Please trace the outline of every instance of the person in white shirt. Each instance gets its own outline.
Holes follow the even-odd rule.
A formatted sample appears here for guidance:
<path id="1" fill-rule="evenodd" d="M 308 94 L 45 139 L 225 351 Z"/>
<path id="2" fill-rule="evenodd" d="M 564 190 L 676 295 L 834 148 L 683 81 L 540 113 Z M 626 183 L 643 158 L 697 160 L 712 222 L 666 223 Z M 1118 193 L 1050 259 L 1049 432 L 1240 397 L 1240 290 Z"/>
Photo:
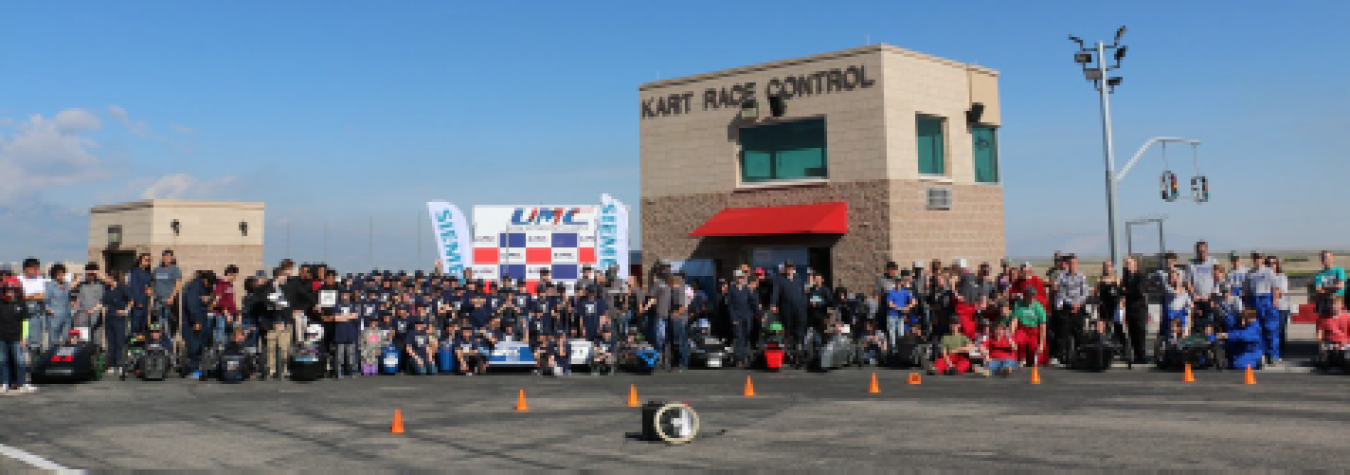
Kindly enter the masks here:
<path id="1" fill-rule="evenodd" d="M 46 296 L 48 279 L 41 272 L 41 262 L 35 258 L 28 258 L 22 262 L 22 273 L 18 279 L 22 287 L 23 299 L 30 316 L 28 334 L 28 343 L 30 347 L 36 346 L 44 349 L 50 344 L 55 344 L 60 342 L 47 342 L 45 337 L 49 336 L 49 317 L 46 305 Z"/>
<path id="2" fill-rule="evenodd" d="M 1212 298 L 1217 292 L 1214 268 L 1217 264 L 1216 260 L 1209 256 L 1208 244 L 1204 241 L 1198 241 L 1195 246 L 1195 257 L 1190 260 L 1187 265 L 1187 280 L 1195 303 L 1197 316 L 1201 316 L 1205 318 L 1211 318 L 1213 310 Z"/>

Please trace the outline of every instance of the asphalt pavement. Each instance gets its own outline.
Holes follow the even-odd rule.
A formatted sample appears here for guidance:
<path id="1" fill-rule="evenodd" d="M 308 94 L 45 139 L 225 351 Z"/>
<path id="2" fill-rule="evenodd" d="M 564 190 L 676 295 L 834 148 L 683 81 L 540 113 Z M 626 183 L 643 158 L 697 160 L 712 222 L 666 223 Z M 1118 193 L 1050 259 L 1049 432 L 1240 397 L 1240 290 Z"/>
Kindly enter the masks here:
<path id="1" fill-rule="evenodd" d="M 268 381 L 232 385 L 176 379 L 164 382 L 116 381 L 45 387 L 39 394 L 0 398 L 0 443 L 76 469 L 421 470 L 482 469 L 806 469 L 810 470 L 979 469 L 1344 469 L 1350 462 L 1350 375 L 1259 371 L 1256 385 L 1244 385 L 1241 372 L 1197 371 L 1197 383 L 1183 384 L 1180 373 L 1118 368 L 1100 374 L 1058 369 L 1041 370 L 1042 385 L 1031 385 L 1025 372 L 1009 378 L 923 376 L 922 385 L 906 385 L 909 370 L 876 369 L 881 394 L 866 393 L 873 370 L 843 369 L 824 374 L 793 371 L 770 373 L 732 369 L 595 377 L 545 378 L 521 374 L 474 376 L 381 376 L 311 383 Z M 686 401 L 697 410 L 703 423 L 697 440 L 686 446 L 672 446 L 640 440 L 640 410 L 625 405 L 631 383 L 642 400 Z M 401 409 L 406 433 L 389 433 L 394 410 Z M 529 412 L 515 412 L 518 392 L 526 391 Z M 0 457 L 0 472 L 25 466 L 19 461 Z M 752 376 L 756 397 L 742 396 L 747 375 Z"/>

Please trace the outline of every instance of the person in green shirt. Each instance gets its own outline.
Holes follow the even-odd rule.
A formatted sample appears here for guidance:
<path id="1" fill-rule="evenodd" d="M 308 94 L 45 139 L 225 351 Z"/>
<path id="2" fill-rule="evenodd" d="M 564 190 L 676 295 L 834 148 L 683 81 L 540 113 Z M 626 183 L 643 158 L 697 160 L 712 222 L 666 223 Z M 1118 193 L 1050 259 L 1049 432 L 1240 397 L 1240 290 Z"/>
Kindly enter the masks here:
<path id="1" fill-rule="evenodd" d="M 960 321 L 952 320 L 951 325 L 951 331 L 941 338 L 939 345 L 940 353 L 929 374 L 939 374 L 956 375 L 971 371 L 971 365 L 969 354 L 974 348 L 972 341 L 960 332 Z"/>
<path id="2" fill-rule="evenodd" d="M 1044 308 L 1036 299 L 1037 290 L 1033 287 L 1028 287 L 1022 295 L 1020 299 L 1013 304 L 1008 318 L 1017 348 L 1017 360 L 1026 363 L 1029 367 L 1047 361 L 1044 352 L 1044 344 L 1046 336 L 1046 313 Z"/>
<path id="3" fill-rule="evenodd" d="M 1316 304 L 1319 312 L 1324 311 L 1331 295 L 1338 295 L 1344 297 L 1345 291 L 1346 272 L 1342 267 L 1334 265 L 1334 257 L 1331 251 L 1323 250 L 1321 256 L 1323 270 L 1314 276 L 1311 283 L 1312 289 L 1311 295 L 1316 296 Z"/>

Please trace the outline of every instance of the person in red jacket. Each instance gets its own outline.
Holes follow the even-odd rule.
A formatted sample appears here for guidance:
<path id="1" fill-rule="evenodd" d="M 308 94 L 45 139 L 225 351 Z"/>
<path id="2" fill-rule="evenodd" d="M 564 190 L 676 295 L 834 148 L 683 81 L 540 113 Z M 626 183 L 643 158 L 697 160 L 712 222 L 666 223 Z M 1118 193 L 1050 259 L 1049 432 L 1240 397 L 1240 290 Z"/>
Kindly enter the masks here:
<path id="1" fill-rule="evenodd" d="M 1043 280 L 1035 274 L 1034 270 L 1030 263 L 1027 262 L 1022 264 L 1018 272 L 1018 276 L 1010 290 L 1010 294 L 1015 295 L 1028 293 L 1026 289 L 1035 289 L 1036 299 L 1044 309 L 1050 308 L 1049 303 L 1049 293 Z"/>
<path id="2" fill-rule="evenodd" d="M 993 328 L 992 336 L 984 342 L 984 350 L 987 360 L 986 366 L 989 371 L 1000 376 L 1008 376 L 1018 367 L 1016 354 L 1017 346 L 1010 334 L 1007 327 L 1001 324 L 995 324 Z"/>

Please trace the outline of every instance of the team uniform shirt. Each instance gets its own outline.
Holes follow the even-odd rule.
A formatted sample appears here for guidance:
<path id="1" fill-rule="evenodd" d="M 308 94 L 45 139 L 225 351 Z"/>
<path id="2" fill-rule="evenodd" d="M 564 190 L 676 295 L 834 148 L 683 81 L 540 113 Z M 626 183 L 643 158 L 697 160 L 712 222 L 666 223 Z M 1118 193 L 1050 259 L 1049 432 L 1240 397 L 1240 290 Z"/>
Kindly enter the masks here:
<path id="1" fill-rule="evenodd" d="M 175 265 L 155 267 L 153 271 L 154 285 L 153 283 L 155 297 L 159 300 L 165 300 L 170 297 L 174 289 L 176 283 L 182 280 L 182 273 L 178 266 Z"/>
<path id="2" fill-rule="evenodd" d="M 1272 268 L 1268 267 L 1262 267 L 1258 269 L 1247 273 L 1245 294 L 1249 296 L 1269 296 L 1273 294 L 1277 284 L 1277 277 Z"/>
<path id="3" fill-rule="evenodd" d="M 1277 304 L 1277 310 L 1284 311 L 1290 311 L 1292 307 L 1289 295 L 1289 280 L 1287 275 L 1283 274 L 1276 274 L 1276 281 L 1275 288 L 1279 291 L 1280 295 Z"/>
<path id="4" fill-rule="evenodd" d="M 1056 300 L 1055 305 L 1058 309 L 1070 305 L 1082 305 L 1086 302 L 1088 294 L 1088 286 L 1086 276 L 1080 273 L 1076 273 L 1062 272 L 1056 281 Z"/>
<path id="5" fill-rule="evenodd" d="M 334 329 L 333 342 L 340 344 L 349 344 L 358 342 L 360 330 L 360 323 L 359 319 L 354 319 L 346 321 L 335 322 Z M 350 301 L 339 303 L 335 308 L 335 315 L 358 315 L 358 307 Z"/>
<path id="6" fill-rule="evenodd" d="M 1331 269 L 1323 270 L 1316 274 L 1313 281 L 1317 289 L 1339 285 L 1342 287 L 1334 293 L 1337 295 L 1345 296 L 1345 291 L 1346 271 L 1340 266 L 1332 266 Z"/>
<path id="7" fill-rule="evenodd" d="M 1192 287 L 1197 299 L 1206 299 L 1218 292 L 1214 278 L 1214 268 L 1217 262 L 1214 258 L 1208 258 L 1203 261 L 1197 258 L 1191 260 L 1187 267 L 1188 281 Z"/>
<path id="8" fill-rule="evenodd" d="M 1235 269 L 1230 270 L 1226 276 L 1225 281 L 1234 292 L 1243 295 L 1247 288 L 1247 280 L 1249 272 L 1249 269 L 1245 267 L 1240 267 Z"/>
<path id="9" fill-rule="evenodd" d="M 1015 359 L 1016 355 L 1013 349 L 1013 342 L 1011 337 L 998 338 L 1000 339 L 991 338 L 984 343 L 985 352 L 990 358 L 995 360 L 1004 359 Z"/>
<path id="10" fill-rule="evenodd" d="M 1192 303 L 1191 296 L 1185 289 L 1168 286 L 1165 290 L 1165 297 L 1166 309 L 1173 312 L 1181 312 L 1189 309 Z"/>
<path id="11" fill-rule="evenodd" d="M 1033 327 L 1043 325 L 1046 321 L 1046 313 L 1044 309 L 1038 301 L 1034 301 L 1029 304 L 1019 301 L 1012 308 L 1009 317 L 1009 321 L 1016 320 L 1020 326 L 1027 327 Z"/>

